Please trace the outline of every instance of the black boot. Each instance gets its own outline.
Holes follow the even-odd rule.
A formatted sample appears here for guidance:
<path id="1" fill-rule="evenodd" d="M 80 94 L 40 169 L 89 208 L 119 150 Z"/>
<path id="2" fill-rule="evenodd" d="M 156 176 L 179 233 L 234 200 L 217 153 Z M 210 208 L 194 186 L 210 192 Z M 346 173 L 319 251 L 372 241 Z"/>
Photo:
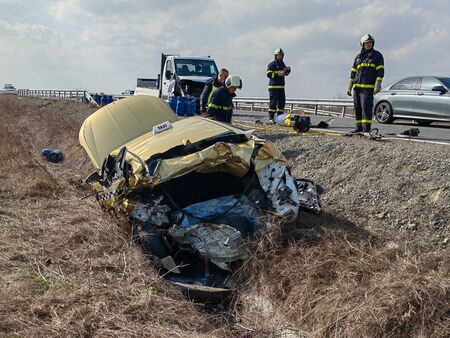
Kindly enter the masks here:
<path id="1" fill-rule="evenodd" d="M 365 124 L 362 131 L 365 132 L 370 132 L 371 130 L 371 125 L 369 124 Z"/>

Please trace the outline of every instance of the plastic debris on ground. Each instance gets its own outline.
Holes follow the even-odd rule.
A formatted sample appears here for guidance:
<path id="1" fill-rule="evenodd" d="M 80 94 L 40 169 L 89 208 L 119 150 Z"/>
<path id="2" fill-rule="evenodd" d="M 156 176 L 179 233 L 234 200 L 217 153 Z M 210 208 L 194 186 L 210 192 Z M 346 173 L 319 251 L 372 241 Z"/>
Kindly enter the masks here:
<path id="1" fill-rule="evenodd" d="M 58 149 L 52 150 L 49 148 L 44 148 L 43 150 L 42 148 L 41 154 L 46 160 L 52 163 L 57 163 L 63 160 L 64 156 L 61 150 Z"/>

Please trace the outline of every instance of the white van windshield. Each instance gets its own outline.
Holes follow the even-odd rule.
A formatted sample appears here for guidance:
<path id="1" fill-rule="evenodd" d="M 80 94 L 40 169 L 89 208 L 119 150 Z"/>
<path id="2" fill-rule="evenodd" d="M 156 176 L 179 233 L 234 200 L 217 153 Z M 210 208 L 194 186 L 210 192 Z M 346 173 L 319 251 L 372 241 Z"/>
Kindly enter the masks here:
<path id="1" fill-rule="evenodd" d="M 218 72 L 217 66 L 213 60 L 206 60 L 184 59 L 176 59 L 175 62 L 176 71 L 177 75 L 182 76 L 196 76 L 213 77 L 217 76 Z"/>

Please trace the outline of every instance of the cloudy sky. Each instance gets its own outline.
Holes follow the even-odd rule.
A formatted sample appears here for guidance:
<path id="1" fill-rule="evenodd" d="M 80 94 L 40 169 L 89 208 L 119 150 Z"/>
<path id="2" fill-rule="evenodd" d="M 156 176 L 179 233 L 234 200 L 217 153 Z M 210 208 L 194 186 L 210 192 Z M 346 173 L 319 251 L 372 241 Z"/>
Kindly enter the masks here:
<path id="1" fill-rule="evenodd" d="M 184 55 L 209 55 L 215 59 L 218 66 L 227 68 L 242 77 L 244 86 L 238 96 L 267 96 L 266 66 L 273 59 L 273 51 L 280 46 L 285 50 L 285 62 L 293 68 L 287 80 L 287 97 L 332 98 L 342 96 L 345 91 L 352 62 L 359 49 L 359 37 L 368 32 L 376 37 L 376 48 L 384 54 L 386 67 L 385 84 L 405 76 L 420 74 L 434 74 L 450 76 L 450 0 L 393 0 L 389 1 L 341 0 L 328 1 L 318 0 L 119 0 L 0 0 L 0 83 L 12 83 L 18 88 L 43 89 L 83 89 L 116 93 L 135 86 L 137 77 L 157 77 L 161 52 L 176 53 Z"/>

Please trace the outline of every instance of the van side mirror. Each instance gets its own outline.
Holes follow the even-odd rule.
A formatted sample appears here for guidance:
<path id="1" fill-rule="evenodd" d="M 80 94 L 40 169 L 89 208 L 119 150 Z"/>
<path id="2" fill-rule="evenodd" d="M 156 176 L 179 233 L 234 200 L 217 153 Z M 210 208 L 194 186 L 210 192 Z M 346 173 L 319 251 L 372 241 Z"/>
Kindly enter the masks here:
<path id="1" fill-rule="evenodd" d="M 448 91 L 447 90 L 444 86 L 440 85 L 432 87 L 432 91 L 435 91 L 440 92 L 440 95 L 444 94 Z"/>
<path id="2" fill-rule="evenodd" d="M 172 76 L 172 74 L 168 69 L 165 73 L 165 78 L 168 80 L 170 80 Z"/>

